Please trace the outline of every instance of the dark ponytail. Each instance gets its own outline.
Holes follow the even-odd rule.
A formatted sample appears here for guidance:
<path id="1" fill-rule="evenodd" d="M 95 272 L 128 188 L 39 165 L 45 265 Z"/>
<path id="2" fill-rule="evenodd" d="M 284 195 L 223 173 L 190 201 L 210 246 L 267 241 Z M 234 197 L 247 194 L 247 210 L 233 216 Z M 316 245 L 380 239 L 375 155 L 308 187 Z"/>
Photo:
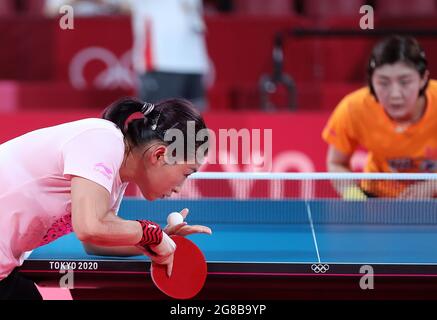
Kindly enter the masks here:
<path id="1" fill-rule="evenodd" d="M 172 141 L 164 141 L 165 132 L 170 129 L 179 129 L 184 135 L 185 143 L 188 138 L 195 140 L 195 150 L 205 141 L 196 141 L 195 137 L 188 137 L 188 122 L 193 121 L 196 135 L 201 130 L 206 128 L 205 122 L 199 113 L 190 102 L 184 99 L 170 99 L 155 104 L 153 108 L 146 108 L 150 105 L 136 98 L 129 97 L 118 100 L 111 104 L 103 113 L 102 118 L 113 122 L 122 132 L 133 148 L 145 146 L 153 141 L 159 141 L 168 144 Z M 134 113 L 138 113 L 139 117 L 133 118 Z M 186 159 L 187 153 L 184 154 Z"/>

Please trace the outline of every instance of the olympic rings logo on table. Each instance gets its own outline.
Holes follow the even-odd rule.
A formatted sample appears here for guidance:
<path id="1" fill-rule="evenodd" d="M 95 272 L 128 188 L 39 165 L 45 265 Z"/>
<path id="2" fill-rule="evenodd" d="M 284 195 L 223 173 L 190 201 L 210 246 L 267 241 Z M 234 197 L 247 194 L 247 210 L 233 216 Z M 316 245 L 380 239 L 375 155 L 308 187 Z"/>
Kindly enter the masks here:
<path id="1" fill-rule="evenodd" d="M 329 269 L 329 265 L 327 264 L 323 264 L 320 263 L 316 264 L 312 264 L 311 267 L 312 271 L 316 273 L 326 273 Z"/>

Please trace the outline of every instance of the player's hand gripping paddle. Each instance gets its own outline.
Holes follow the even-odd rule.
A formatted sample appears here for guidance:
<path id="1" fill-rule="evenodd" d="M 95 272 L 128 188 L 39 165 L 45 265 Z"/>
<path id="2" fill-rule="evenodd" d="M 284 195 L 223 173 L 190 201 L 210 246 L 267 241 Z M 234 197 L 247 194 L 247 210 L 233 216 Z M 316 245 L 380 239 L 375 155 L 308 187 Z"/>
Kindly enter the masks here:
<path id="1" fill-rule="evenodd" d="M 202 288 L 205 282 L 207 273 L 207 265 L 202 251 L 190 240 L 181 236 L 174 235 L 170 236 L 176 245 L 176 249 L 174 255 L 172 274 L 168 278 L 167 271 L 167 266 L 162 264 L 152 263 L 151 266 L 151 277 L 157 288 L 170 297 L 178 299 L 189 299 L 195 296 Z"/>

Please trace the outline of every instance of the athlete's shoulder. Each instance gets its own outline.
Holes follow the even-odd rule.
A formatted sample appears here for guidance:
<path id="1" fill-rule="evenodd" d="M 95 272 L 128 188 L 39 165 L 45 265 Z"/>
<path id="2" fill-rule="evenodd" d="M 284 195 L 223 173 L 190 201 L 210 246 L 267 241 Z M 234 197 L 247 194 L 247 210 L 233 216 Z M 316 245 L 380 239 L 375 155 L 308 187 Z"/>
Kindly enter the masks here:
<path id="1" fill-rule="evenodd" d="M 358 89 L 348 94 L 342 99 L 341 103 L 346 104 L 355 108 L 357 108 L 367 105 L 365 104 L 376 102 L 373 95 L 371 93 L 369 87 L 366 86 Z"/>
<path id="2" fill-rule="evenodd" d="M 435 79 L 431 79 L 429 80 L 428 89 L 431 88 L 434 90 L 437 90 L 437 80 Z"/>
<path id="3" fill-rule="evenodd" d="M 432 95 L 434 97 L 436 97 L 437 95 L 437 80 L 431 79 L 430 78 L 428 85 L 427 90 L 426 88 L 426 93 Z"/>
<path id="4" fill-rule="evenodd" d="M 426 90 L 427 104 L 429 108 L 432 115 L 433 116 L 429 118 L 433 120 L 433 121 L 437 121 L 437 80 L 431 79 L 428 84 L 428 86 Z"/>
<path id="5" fill-rule="evenodd" d="M 120 129 L 112 122 L 111 121 L 99 118 L 86 118 L 80 120 L 74 121 L 69 123 L 70 125 L 77 126 L 79 130 L 77 130 L 77 132 L 81 132 L 95 130 L 106 130 L 115 134 L 120 137 L 124 137 Z"/>
<path id="6" fill-rule="evenodd" d="M 335 109 L 336 114 L 358 114 L 364 111 L 368 112 L 371 106 L 378 105 L 374 97 L 371 93 L 369 87 L 362 87 L 344 96 L 338 104 Z"/>

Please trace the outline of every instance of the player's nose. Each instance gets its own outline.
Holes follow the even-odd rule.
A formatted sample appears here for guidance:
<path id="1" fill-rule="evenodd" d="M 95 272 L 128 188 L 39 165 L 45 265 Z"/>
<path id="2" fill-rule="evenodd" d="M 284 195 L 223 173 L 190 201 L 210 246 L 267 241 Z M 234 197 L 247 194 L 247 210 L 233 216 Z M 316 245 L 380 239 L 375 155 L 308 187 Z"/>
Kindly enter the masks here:
<path id="1" fill-rule="evenodd" d="M 402 88 L 398 85 L 394 84 L 396 85 L 393 85 L 390 91 L 390 97 L 392 100 L 396 99 L 400 99 L 402 96 Z"/>

